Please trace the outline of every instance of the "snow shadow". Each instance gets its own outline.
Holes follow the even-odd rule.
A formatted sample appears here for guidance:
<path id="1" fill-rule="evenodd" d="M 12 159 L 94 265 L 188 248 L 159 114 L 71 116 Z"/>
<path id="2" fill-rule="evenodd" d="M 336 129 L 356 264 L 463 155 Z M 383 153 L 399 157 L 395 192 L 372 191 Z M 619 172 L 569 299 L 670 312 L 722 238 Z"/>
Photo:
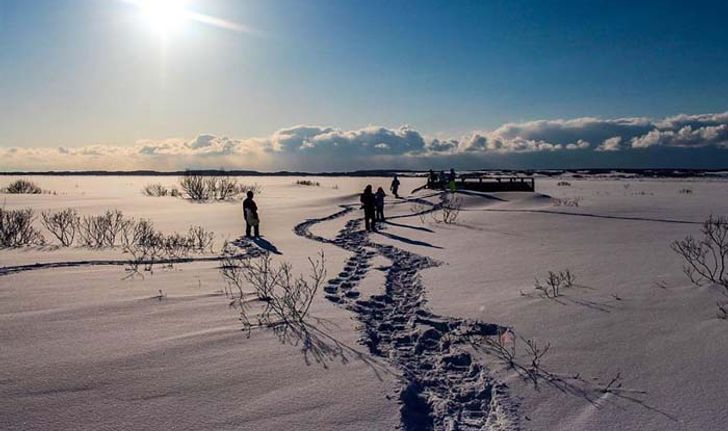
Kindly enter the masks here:
<path id="1" fill-rule="evenodd" d="M 291 322 L 273 327 L 273 331 L 281 343 L 299 347 L 306 365 L 318 364 L 326 370 L 331 363 L 338 362 L 345 365 L 352 360 L 359 360 L 370 368 L 379 381 L 383 381 L 382 374 L 395 375 L 386 364 L 381 362 L 369 354 L 361 351 L 339 340 L 328 332 L 326 328 L 330 323 L 323 319 L 311 317 L 310 321 L 297 323 Z"/>
<path id="2" fill-rule="evenodd" d="M 374 232 L 385 237 L 412 245 L 421 246 L 439 249 L 442 249 L 442 247 L 435 245 L 422 241 L 408 238 L 394 234 L 385 232 L 381 231 L 383 230 L 379 230 Z"/>
<path id="3" fill-rule="evenodd" d="M 282 255 L 282 253 L 277 248 L 277 247 L 263 237 L 256 237 L 251 240 L 255 245 L 264 250 L 277 255 Z"/>
<path id="4" fill-rule="evenodd" d="M 382 223 L 393 226 L 410 229 L 427 232 L 430 233 L 434 233 L 434 231 L 430 229 L 425 227 L 415 226 L 399 223 L 393 222 L 389 220 L 384 220 Z"/>

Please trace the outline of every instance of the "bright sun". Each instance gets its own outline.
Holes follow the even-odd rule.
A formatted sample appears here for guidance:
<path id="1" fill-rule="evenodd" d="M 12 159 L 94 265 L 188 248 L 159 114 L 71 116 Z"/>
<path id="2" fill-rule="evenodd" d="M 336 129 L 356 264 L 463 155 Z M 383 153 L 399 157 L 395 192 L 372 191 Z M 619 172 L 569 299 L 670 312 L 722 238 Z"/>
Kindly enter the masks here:
<path id="1" fill-rule="evenodd" d="M 184 0 L 143 0 L 138 3 L 146 19 L 155 30 L 165 33 L 170 31 L 180 26 L 185 19 L 188 12 L 185 9 Z"/>
<path id="2" fill-rule="evenodd" d="M 142 12 L 143 17 L 150 27 L 156 31 L 165 35 L 175 29 L 182 26 L 186 22 L 194 22 L 231 31 L 245 33 L 254 33 L 254 30 L 248 27 L 232 21 L 200 13 L 187 9 L 187 4 L 190 0 L 120 0 L 135 6 Z"/>

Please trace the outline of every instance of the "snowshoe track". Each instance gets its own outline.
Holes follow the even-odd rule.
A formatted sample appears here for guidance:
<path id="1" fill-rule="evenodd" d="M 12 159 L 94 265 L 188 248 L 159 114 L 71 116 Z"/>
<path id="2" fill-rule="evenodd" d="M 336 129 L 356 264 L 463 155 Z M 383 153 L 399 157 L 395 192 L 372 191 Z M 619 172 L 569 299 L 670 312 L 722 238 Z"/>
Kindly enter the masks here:
<path id="1" fill-rule="evenodd" d="M 519 430 L 518 405 L 510 399 L 505 385 L 496 381 L 485 366 L 477 362 L 467 350 L 464 340 L 470 335 L 496 335 L 500 329 L 499 325 L 435 315 L 426 306 L 425 290 L 419 272 L 439 264 L 431 259 L 393 246 L 371 242 L 368 233 L 361 229 L 361 219 L 351 219 L 333 240 L 310 233 L 310 227 L 316 224 L 342 217 L 353 211 L 355 206 L 342 206 L 342 210 L 323 218 L 306 220 L 293 228 L 296 234 L 318 242 L 335 245 L 352 253 L 339 274 L 328 281 L 324 291 L 327 299 L 353 312 L 362 324 L 362 343 L 368 347 L 371 354 L 384 358 L 401 371 L 403 380 L 399 396 L 401 407 L 401 428 L 407 431 L 422 430 Z M 370 269 L 372 259 L 379 254 L 393 263 L 386 270 L 384 293 L 363 298 L 357 288 Z"/>

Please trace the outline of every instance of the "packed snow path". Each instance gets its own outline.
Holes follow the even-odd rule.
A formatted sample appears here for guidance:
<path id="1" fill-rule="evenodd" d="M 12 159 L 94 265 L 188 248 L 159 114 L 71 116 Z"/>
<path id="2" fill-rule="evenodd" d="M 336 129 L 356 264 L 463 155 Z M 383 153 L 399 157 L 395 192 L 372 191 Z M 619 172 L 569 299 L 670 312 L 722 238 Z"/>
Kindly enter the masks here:
<path id="1" fill-rule="evenodd" d="M 327 217 L 307 220 L 294 228 L 295 233 L 312 240 L 337 246 L 353 253 L 338 276 L 330 280 L 325 288 L 326 298 L 352 311 L 363 325 L 362 343 L 366 345 L 372 354 L 384 358 L 401 371 L 403 382 L 400 392 L 401 412 L 401 426 L 405 430 L 520 430 L 516 404 L 510 400 L 506 386 L 494 380 L 486 367 L 476 362 L 465 346 L 466 341 L 470 335 L 496 335 L 500 329 L 497 325 L 436 315 L 427 308 L 424 288 L 419 271 L 438 265 L 432 259 L 392 246 L 378 244 L 371 241 L 367 232 L 361 229 L 361 219 L 351 219 L 333 240 L 312 234 L 309 228 L 315 224 L 342 217 L 353 211 L 354 206 L 343 206 L 343 209 Z M 387 269 L 383 294 L 362 298 L 357 286 L 371 268 L 371 261 L 377 254 L 393 262 Z"/>

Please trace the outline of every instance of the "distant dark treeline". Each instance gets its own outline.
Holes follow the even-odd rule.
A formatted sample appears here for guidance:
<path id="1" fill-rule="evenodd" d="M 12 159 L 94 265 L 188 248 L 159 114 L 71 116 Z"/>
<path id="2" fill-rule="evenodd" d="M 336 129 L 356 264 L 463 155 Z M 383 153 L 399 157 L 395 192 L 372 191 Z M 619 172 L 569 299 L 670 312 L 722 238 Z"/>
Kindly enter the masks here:
<path id="1" fill-rule="evenodd" d="M 34 171 L 0 172 L 4 176 L 138 176 L 180 176 L 190 173 L 208 176 L 312 176 L 335 177 L 389 177 L 395 174 L 407 177 L 423 176 L 428 171 L 406 170 L 364 170 L 337 172 L 310 172 L 288 171 L 264 172 L 248 170 L 211 170 L 158 171 L 149 170 L 115 171 L 92 170 L 88 171 Z M 599 169 L 552 169 L 544 170 L 534 169 L 514 170 L 508 169 L 500 170 L 494 169 L 458 171 L 473 174 L 493 175 L 498 174 L 510 175 L 543 176 L 557 176 L 570 173 L 574 177 L 612 174 L 618 177 L 622 175 L 637 175 L 641 177 L 671 177 L 675 178 L 688 177 L 716 176 L 716 173 L 728 171 L 728 169 L 659 169 Z"/>
<path id="2" fill-rule="evenodd" d="M 186 174 L 191 173 L 207 176 L 356 176 L 360 177 L 383 176 L 389 176 L 395 173 L 405 175 L 409 174 L 414 175 L 418 172 L 412 171 L 399 171 L 377 170 L 342 172 L 322 172 L 318 173 L 310 172 L 284 171 L 266 172 L 243 170 L 203 170 L 165 171 L 142 170 L 124 171 L 103 171 L 99 170 L 83 171 L 29 171 L 7 172 L 0 172 L 0 175 L 9 176 L 31 175 L 56 176 L 182 176 Z"/>

